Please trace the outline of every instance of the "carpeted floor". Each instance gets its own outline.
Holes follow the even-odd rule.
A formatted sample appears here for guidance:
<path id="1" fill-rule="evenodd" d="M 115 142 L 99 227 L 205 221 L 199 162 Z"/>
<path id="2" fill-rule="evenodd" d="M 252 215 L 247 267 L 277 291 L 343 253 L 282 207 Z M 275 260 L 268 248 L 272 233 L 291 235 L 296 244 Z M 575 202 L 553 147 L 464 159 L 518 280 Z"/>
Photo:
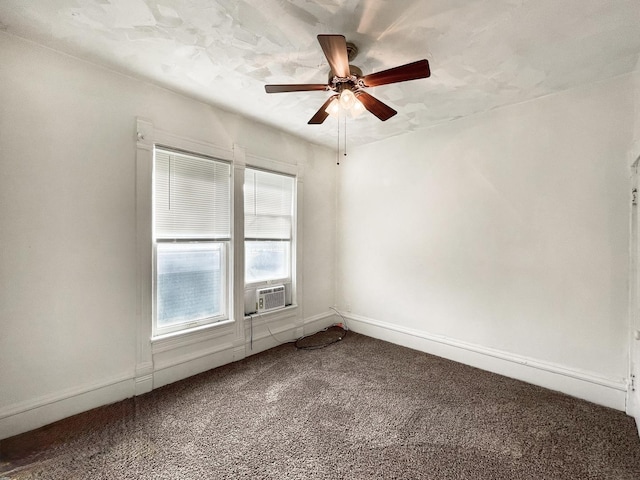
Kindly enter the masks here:
<path id="1" fill-rule="evenodd" d="M 0 442 L 0 479 L 371 479 L 591 479 L 640 480 L 640 441 L 633 420 L 622 413 L 524 383 L 349 332 L 344 340 L 320 350 L 297 350 L 291 343 L 128 400 L 68 419 L 48 427 Z"/>

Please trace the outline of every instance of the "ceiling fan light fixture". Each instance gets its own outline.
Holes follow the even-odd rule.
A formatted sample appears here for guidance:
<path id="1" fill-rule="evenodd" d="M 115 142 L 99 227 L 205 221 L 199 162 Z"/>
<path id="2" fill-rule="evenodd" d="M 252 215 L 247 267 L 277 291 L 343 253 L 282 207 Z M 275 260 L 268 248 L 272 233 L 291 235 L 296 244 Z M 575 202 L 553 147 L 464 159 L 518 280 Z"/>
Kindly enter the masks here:
<path id="1" fill-rule="evenodd" d="M 350 110 L 350 112 L 353 118 L 355 118 L 362 114 L 366 109 L 362 103 L 356 97 L 353 105 Z"/>
<path id="2" fill-rule="evenodd" d="M 325 110 L 325 112 L 331 116 L 331 117 L 338 118 L 340 114 L 340 103 L 337 99 L 333 99 L 329 104 Z"/>
<path id="3" fill-rule="evenodd" d="M 339 99 L 340 105 L 346 110 L 350 110 L 353 106 L 357 100 L 353 92 L 350 89 L 346 88 L 340 93 Z"/>

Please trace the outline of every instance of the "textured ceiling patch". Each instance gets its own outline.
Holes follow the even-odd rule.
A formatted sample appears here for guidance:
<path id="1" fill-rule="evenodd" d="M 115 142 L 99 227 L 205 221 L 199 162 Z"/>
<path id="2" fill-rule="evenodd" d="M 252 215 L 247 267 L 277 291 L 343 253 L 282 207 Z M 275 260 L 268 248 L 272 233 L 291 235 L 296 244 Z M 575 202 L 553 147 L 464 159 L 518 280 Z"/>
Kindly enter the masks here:
<path id="1" fill-rule="evenodd" d="M 422 0 L 55 0 L 1 0 L 0 5 L 0 29 L 68 53 L 159 84 L 307 138 L 313 142 L 334 146 L 336 125 L 332 118 L 321 126 L 309 126 L 306 122 L 327 98 L 326 92 L 288 93 L 277 99 L 264 93 L 264 83 L 325 83 L 329 68 L 315 37 L 322 33 L 340 33 L 357 44 L 360 53 L 353 63 L 369 74 L 426 57 L 430 61 L 431 78 L 375 87 L 375 96 L 400 108 L 398 115 L 384 123 L 365 115 L 350 121 L 349 142 L 354 145 L 380 139 L 500 107 L 631 72 L 637 64 L 640 47 L 640 2 L 636 0 Z"/>

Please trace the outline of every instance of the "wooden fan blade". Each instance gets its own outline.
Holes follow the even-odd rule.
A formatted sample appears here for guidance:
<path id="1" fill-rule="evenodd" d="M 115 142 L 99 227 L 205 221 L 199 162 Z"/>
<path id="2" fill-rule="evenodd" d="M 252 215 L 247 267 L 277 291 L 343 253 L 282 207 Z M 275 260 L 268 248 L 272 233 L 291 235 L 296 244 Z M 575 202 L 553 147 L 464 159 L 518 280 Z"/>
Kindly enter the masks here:
<path id="1" fill-rule="evenodd" d="M 357 99 L 361 102 L 366 109 L 380 119 L 380 120 L 385 121 L 398 113 L 393 109 L 379 100 L 363 91 L 360 91 L 357 95 Z"/>
<path id="2" fill-rule="evenodd" d="M 429 62 L 425 59 L 379 72 L 362 77 L 362 80 L 367 87 L 371 87 L 429 77 L 430 73 Z"/>
<path id="3" fill-rule="evenodd" d="M 328 107 L 332 100 L 338 97 L 338 95 L 330 96 L 315 114 L 308 122 L 308 124 L 322 124 L 329 114 L 326 112 L 326 108 Z"/>
<path id="4" fill-rule="evenodd" d="M 350 73 L 346 41 L 344 36 L 340 35 L 330 35 L 322 34 L 317 36 L 319 42 L 334 75 L 340 77 L 348 77 Z"/>
<path id="5" fill-rule="evenodd" d="M 266 93 L 282 93 L 287 92 L 310 91 L 323 91 L 328 90 L 328 86 L 325 84 L 282 84 L 278 85 L 265 85 Z"/>

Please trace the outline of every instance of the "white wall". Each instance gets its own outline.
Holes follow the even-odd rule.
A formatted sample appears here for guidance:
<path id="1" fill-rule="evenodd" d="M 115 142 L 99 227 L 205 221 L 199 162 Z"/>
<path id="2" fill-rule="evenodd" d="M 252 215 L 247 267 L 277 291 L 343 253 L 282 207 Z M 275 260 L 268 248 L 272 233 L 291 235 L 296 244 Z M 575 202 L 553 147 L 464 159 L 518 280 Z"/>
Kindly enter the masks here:
<path id="1" fill-rule="evenodd" d="M 640 281 L 638 258 L 639 252 L 640 233 L 637 226 L 640 221 L 637 205 L 633 210 L 631 241 L 631 250 L 630 255 L 631 261 L 630 292 L 631 296 L 630 307 L 630 333 L 629 337 L 630 345 L 630 370 L 635 377 L 636 389 L 630 391 L 627 408 L 628 412 L 635 417 L 640 432 L 640 390 L 637 386 L 640 378 L 640 340 L 635 338 L 636 332 L 640 332 L 640 307 L 639 303 L 640 293 L 638 286 Z M 638 178 L 637 167 L 633 168 L 640 157 L 640 61 L 639 59 L 632 77 L 634 88 L 634 126 L 633 137 L 634 141 L 629 151 L 628 159 L 633 171 L 635 170 L 634 186 L 637 190 L 640 185 L 640 179 Z"/>
<path id="2" fill-rule="evenodd" d="M 636 64 L 635 69 L 633 73 L 634 93 L 635 118 L 634 135 L 634 140 L 640 141 L 640 58 Z"/>
<path id="3" fill-rule="evenodd" d="M 629 174 L 627 156 L 633 129 L 633 85 L 629 75 L 354 149 L 339 170 L 339 268 L 338 301 L 343 309 L 348 309 L 355 329 L 623 409 L 627 378 Z"/>
<path id="4" fill-rule="evenodd" d="M 304 298 L 298 314 L 313 320 L 330 319 L 335 281 L 335 169 L 332 152 L 284 133 L 171 92 L 0 33 L 0 259 L 0 439 L 102 403 L 133 395 L 132 382 L 136 365 L 136 150 L 136 117 L 147 118 L 158 129 L 231 149 L 235 143 L 245 148 L 248 154 L 304 165 L 303 256 Z"/>

